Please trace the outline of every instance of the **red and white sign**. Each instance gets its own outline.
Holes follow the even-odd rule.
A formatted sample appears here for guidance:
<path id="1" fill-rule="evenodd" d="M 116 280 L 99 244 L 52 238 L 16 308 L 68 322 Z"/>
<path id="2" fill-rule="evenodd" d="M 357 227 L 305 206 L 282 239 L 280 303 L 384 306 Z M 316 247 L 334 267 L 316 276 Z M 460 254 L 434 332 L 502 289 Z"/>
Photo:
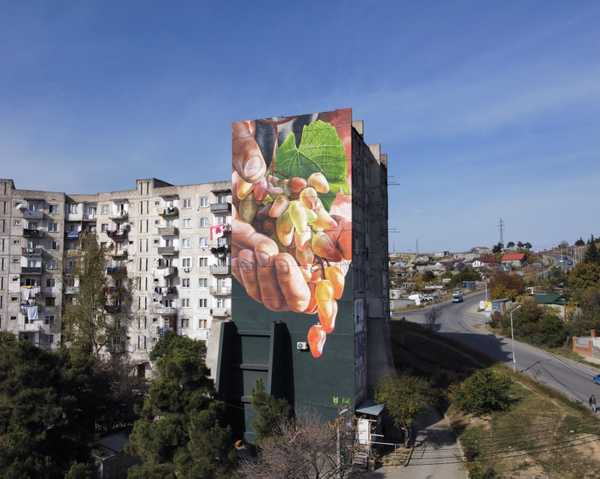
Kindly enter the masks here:
<path id="1" fill-rule="evenodd" d="M 215 239 L 217 239 L 223 237 L 225 230 L 225 225 L 219 224 L 220 225 L 215 225 L 210 227 L 210 239 L 211 241 Z"/>

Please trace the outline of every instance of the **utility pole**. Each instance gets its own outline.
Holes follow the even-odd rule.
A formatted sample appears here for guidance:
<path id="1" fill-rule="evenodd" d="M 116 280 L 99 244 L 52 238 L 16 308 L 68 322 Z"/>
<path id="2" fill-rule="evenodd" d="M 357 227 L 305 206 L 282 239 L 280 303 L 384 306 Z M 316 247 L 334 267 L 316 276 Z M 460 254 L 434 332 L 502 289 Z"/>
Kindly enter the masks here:
<path id="1" fill-rule="evenodd" d="M 499 233 L 500 243 L 504 244 L 504 226 L 505 226 L 504 222 L 502 218 L 500 218 L 498 226 L 499 230 Z"/>
<path id="2" fill-rule="evenodd" d="M 417 237 L 416 242 L 416 250 L 415 248 L 416 253 L 416 257 L 420 256 L 419 255 L 419 240 Z"/>
<path id="3" fill-rule="evenodd" d="M 510 310 L 510 314 L 511 334 L 511 345 L 512 351 L 513 371 L 516 372 L 517 370 L 517 363 L 515 354 L 514 343 L 514 338 L 513 317 L 513 312 L 517 310 L 522 306 L 518 304 L 518 306 Z"/>

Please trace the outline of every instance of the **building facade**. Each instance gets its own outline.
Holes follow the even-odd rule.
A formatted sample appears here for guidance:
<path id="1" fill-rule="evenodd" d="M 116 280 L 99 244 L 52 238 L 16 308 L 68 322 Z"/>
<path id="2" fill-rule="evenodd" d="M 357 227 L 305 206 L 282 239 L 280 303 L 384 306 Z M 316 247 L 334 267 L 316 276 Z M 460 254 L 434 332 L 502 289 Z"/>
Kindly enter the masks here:
<path id="1" fill-rule="evenodd" d="M 231 285 L 229 255 L 229 234 L 231 226 L 231 203 L 230 182 L 176 186 L 154 178 L 137 180 L 135 189 L 87 195 L 17 189 L 11 179 L 0 179 L 0 330 L 9 331 L 42 347 L 55 348 L 61 343 L 63 306 L 76 299 L 79 289 L 76 267 L 83 233 L 93 233 L 107 252 L 107 273 L 109 289 L 125 285 L 129 291 L 127 310 L 127 351 L 132 362 L 141 365 L 148 364 L 148 354 L 161 335 L 170 330 L 201 340 L 208 340 L 213 321 L 227 319 L 230 314 Z M 125 305 L 117 301 L 109 305 L 108 314 L 122 314 Z"/>

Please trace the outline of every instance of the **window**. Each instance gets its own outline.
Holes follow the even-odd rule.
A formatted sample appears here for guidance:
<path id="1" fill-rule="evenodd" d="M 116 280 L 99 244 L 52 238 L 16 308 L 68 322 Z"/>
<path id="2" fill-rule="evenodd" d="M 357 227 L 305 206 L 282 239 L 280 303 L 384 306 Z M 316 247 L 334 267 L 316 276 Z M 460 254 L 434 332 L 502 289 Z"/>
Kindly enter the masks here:
<path id="1" fill-rule="evenodd" d="M 208 239 L 205 237 L 200 237 L 199 240 L 199 245 L 201 248 L 205 248 L 208 247 Z"/>
<path id="2" fill-rule="evenodd" d="M 13 223 L 14 226 L 19 226 L 21 225 L 21 221 L 19 219 L 15 219 Z"/>
<path id="3" fill-rule="evenodd" d="M 207 267 L 208 265 L 208 258 L 206 257 L 199 257 L 199 267 Z"/>
<path id="4" fill-rule="evenodd" d="M 53 325 L 54 323 L 54 319 L 55 319 L 54 315 L 46 315 L 44 321 L 45 324 L 48 325 Z"/>
<path id="5" fill-rule="evenodd" d="M 184 328 L 188 328 L 189 326 L 189 319 L 187 318 L 181 318 L 181 327 Z"/>
<path id="6" fill-rule="evenodd" d="M 182 287 L 185 288 L 189 288 L 190 286 L 190 278 L 183 278 L 182 281 Z"/>
<path id="7" fill-rule="evenodd" d="M 183 239 L 182 240 L 182 247 L 185 248 L 191 248 L 191 240 L 189 238 L 185 238 Z"/>
<path id="8" fill-rule="evenodd" d="M 57 232 L 58 230 L 58 224 L 56 223 L 51 222 L 49 223 L 48 224 L 48 231 L 51 232 Z"/>
<path id="9" fill-rule="evenodd" d="M 184 219 L 183 220 L 183 227 L 186 228 L 191 228 L 191 220 L 190 218 L 186 218 Z"/>
<path id="10" fill-rule="evenodd" d="M 55 298 L 53 297 L 46 297 L 45 300 L 45 305 L 48 306 L 55 306 Z"/>
<path id="11" fill-rule="evenodd" d="M 189 198 L 184 198 L 183 201 L 183 208 L 191 208 L 191 199 Z"/>
<path id="12" fill-rule="evenodd" d="M 101 223 L 101 232 L 106 233 L 108 230 L 108 224 L 103 223 L 102 225 Z"/>
<path id="13" fill-rule="evenodd" d="M 205 228 L 209 226 L 209 220 L 207 217 L 204 217 L 200 218 L 200 226 L 201 228 Z"/>
<path id="14" fill-rule="evenodd" d="M 208 199 L 209 198 L 205 196 L 201 196 L 199 199 L 199 207 L 204 208 L 209 206 Z"/>
<path id="15" fill-rule="evenodd" d="M 52 215 L 57 213 L 58 209 L 56 204 L 49 204 L 48 207 L 48 213 Z"/>
<path id="16" fill-rule="evenodd" d="M 222 298 L 217 298 L 217 308 L 225 308 L 225 300 Z"/>
<path id="17" fill-rule="evenodd" d="M 192 265 L 191 260 L 193 260 L 189 257 L 185 257 L 187 258 L 182 258 L 182 267 L 185 268 L 191 268 Z"/>
<path id="18" fill-rule="evenodd" d="M 50 288 L 55 287 L 55 279 L 53 278 L 47 278 L 46 281 L 46 287 Z"/>
<path id="19" fill-rule="evenodd" d="M 56 250 L 58 249 L 58 245 L 56 240 L 52 240 L 51 247 L 51 249 Z"/>
<path id="20" fill-rule="evenodd" d="M 68 208 L 69 213 L 73 214 L 77 213 L 78 209 L 78 205 L 74 203 L 69 203 Z"/>
<path id="21" fill-rule="evenodd" d="M 199 307 L 202 308 L 207 308 L 208 306 L 208 302 L 207 298 L 200 298 L 199 301 Z"/>
<path id="22" fill-rule="evenodd" d="M 190 306 L 190 299 L 188 298 L 182 298 L 182 307 L 185 308 L 189 308 Z"/>
<path id="23" fill-rule="evenodd" d="M 207 320 L 205 319 L 199 319 L 198 323 L 198 327 L 201 329 L 207 329 Z"/>
<path id="24" fill-rule="evenodd" d="M 51 259 L 46 262 L 46 266 L 48 270 L 55 270 L 56 268 L 56 260 L 52 259 Z"/>
<path id="25" fill-rule="evenodd" d="M 206 278 L 199 278 L 199 288 L 207 288 L 208 286 L 208 279 Z"/>
<path id="26" fill-rule="evenodd" d="M 109 206 L 107 205 L 101 205 L 101 214 L 104 215 L 108 215 L 109 213 Z"/>

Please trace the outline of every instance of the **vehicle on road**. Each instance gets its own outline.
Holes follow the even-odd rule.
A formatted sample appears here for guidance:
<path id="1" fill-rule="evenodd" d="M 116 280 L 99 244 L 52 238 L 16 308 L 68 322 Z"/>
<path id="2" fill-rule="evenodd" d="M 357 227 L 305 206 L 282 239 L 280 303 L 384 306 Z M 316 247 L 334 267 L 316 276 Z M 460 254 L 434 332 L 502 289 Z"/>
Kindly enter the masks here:
<path id="1" fill-rule="evenodd" d="M 599 385 L 600 385 L 600 374 L 593 376 L 592 381 L 593 379 L 593 382 Z"/>
<path id="2" fill-rule="evenodd" d="M 462 291 L 455 291 L 452 296 L 452 302 L 455 303 L 460 303 L 464 301 L 464 296 Z"/>

